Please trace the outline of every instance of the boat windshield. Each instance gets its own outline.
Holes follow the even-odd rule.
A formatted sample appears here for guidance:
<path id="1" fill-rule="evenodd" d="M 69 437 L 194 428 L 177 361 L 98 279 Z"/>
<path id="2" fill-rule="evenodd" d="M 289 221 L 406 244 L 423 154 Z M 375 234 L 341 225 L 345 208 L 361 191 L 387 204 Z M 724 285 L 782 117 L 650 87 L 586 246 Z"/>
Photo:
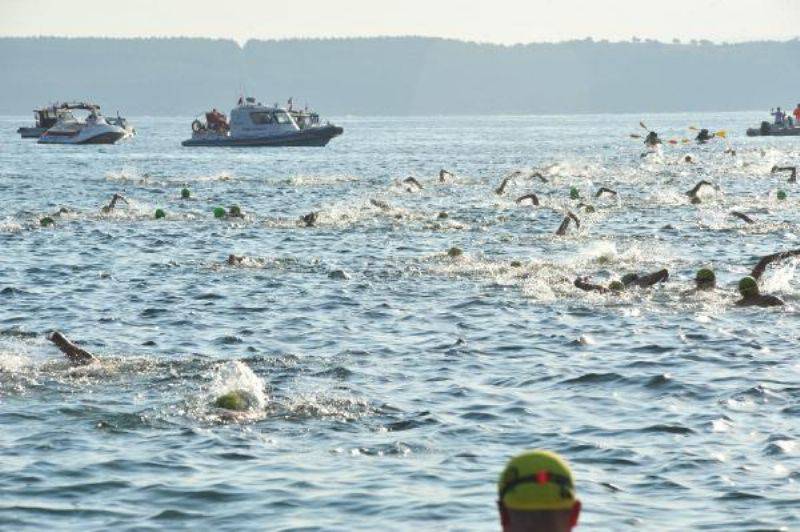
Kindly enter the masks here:
<path id="1" fill-rule="evenodd" d="M 272 113 L 268 112 L 254 112 L 250 114 L 252 123 L 257 125 L 268 124 L 272 123 L 273 119 L 272 117 Z"/>
<path id="2" fill-rule="evenodd" d="M 286 124 L 291 122 L 291 120 L 290 116 L 286 113 L 282 111 L 279 111 L 275 112 L 275 121 L 279 124 Z"/>

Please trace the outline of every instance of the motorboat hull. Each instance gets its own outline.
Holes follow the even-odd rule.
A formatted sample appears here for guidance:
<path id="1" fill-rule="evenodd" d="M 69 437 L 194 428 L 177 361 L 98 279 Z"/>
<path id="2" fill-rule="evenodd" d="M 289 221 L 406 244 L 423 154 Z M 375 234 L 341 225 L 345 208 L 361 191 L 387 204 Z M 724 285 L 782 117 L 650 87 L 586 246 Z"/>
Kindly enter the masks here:
<path id="1" fill-rule="evenodd" d="M 77 145 L 100 144 L 113 144 L 125 137 L 127 133 L 122 129 L 114 126 L 114 128 L 92 134 L 85 134 L 82 132 L 72 135 L 62 135 L 54 134 L 49 131 L 38 139 L 38 144 L 66 144 Z"/>
<path id="2" fill-rule="evenodd" d="M 329 125 L 327 126 L 313 127 L 285 134 L 260 137 L 252 137 L 238 138 L 230 136 L 215 135 L 199 136 L 183 141 L 181 145 L 189 147 L 195 146 L 214 147 L 325 147 L 331 139 L 344 133 L 342 127 Z"/>
<path id="3" fill-rule="evenodd" d="M 37 127 L 20 127 L 17 131 L 21 136 L 23 138 L 38 138 L 47 131 L 47 128 Z"/>
<path id="4" fill-rule="evenodd" d="M 749 128 L 747 131 L 747 135 L 752 137 L 755 136 L 800 136 L 800 127 L 795 126 L 791 127 L 778 126 L 772 125 L 768 123 L 764 123 L 760 128 Z"/>

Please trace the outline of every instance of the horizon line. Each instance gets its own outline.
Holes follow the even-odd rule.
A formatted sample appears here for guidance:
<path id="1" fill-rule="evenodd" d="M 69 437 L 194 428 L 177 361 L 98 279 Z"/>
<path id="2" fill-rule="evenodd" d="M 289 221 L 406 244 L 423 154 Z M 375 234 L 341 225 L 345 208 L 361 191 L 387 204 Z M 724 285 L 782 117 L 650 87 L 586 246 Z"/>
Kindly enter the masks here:
<path id="1" fill-rule="evenodd" d="M 96 35 L 77 36 L 61 35 L 0 35 L 0 40 L 25 40 L 48 39 L 79 40 L 113 40 L 124 41 L 147 40 L 191 40 L 228 41 L 234 43 L 240 48 L 244 48 L 251 42 L 333 41 L 352 40 L 411 39 L 432 40 L 468 44 L 487 45 L 508 48 L 541 45 L 554 45 L 583 43 L 590 44 L 686 46 L 731 46 L 766 43 L 786 44 L 800 41 L 800 34 L 794 37 L 781 39 L 756 39 L 737 41 L 716 41 L 709 39 L 674 39 L 670 41 L 662 41 L 658 39 L 634 36 L 627 40 L 598 39 L 590 36 L 556 41 L 534 41 L 510 43 L 503 43 L 494 41 L 415 34 L 398 34 L 396 35 L 335 36 L 322 36 L 266 38 L 249 38 L 241 40 L 234 37 L 174 35 L 108 36 Z"/>

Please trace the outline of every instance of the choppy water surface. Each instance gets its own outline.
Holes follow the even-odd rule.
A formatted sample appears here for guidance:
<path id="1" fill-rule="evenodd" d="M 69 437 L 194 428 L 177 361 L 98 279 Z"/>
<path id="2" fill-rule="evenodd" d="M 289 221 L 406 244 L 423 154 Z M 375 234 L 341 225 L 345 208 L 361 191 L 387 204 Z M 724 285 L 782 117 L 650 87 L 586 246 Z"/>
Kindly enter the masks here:
<path id="1" fill-rule="evenodd" d="M 761 115 L 647 115 L 646 121 L 666 138 L 685 136 L 689 125 L 728 129 L 736 157 L 722 153 L 727 143 L 665 147 L 663 156 L 639 159 L 638 116 L 338 119 L 346 133 L 325 149 L 217 149 L 180 147 L 191 119 L 133 118 L 139 134 L 133 141 L 106 147 L 42 146 L 18 139 L 15 130 L 27 117 L 0 119 L 0 528 L 11 530 L 58 528 L 375 529 L 496 529 L 495 480 L 507 457 L 527 447 L 546 447 L 562 453 L 574 465 L 586 529 L 792 529 L 800 527 L 800 361 L 798 357 L 798 284 L 793 261 L 769 268 L 763 289 L 787 300 L 785 309 L 735 308 L 735 283 L 763 254 L 798 247 L 800 189 L 768 171 L 775 164 L 800 164 L 800 139 L 747 139 L 742 132 Z M 571 284 L 578 274 L 600 281 L 663 267 L 672 274 L 667 284 L 618 296 L 583 293 Z M 251 390 L 263 406 L 234 421 L 210 407 L 211 398 L 233 387 Z M 71 369 L 45 337 L 55 328 L 102 357 L 101 364 Z M 577 209 L 567 192 L 574 185 L 597 209 L 563 237 L 553 236 L 566 208 Z M 698 268 L 711 265 L 722 288 L 714 294 L 683 296 Z M 506 173 L 543 167 L 549 183 L 519 178 L 502 197 L 492 192 Z M 702 178 L 720 184 L 695 207 L 683 193 Z M 213 207 L 241 205 L 243 220 L 214 220 Z M 100 209 L 118 191 L 132 203 L 105 215 Z M 516 205 L 513 198 L 536 191 L 542 206 Z M 319 211 L 317 227 L 307 228 L 296 220 L 310 211 Z M 397 182 L 413 174 L 425 189 L 411 192 Z M 600 185 L 617 189 L 620 198 L 592 198 Z M 38 220 L 68 206 L 52 227 L 40 228 Z M 750 227 L 726 214 L 734 208 L 757 220 Z M 436 182 L 442 166 L 457 173 L 451 183 Z M 238 267 L 225 264 L 230 253 L 248 257 Z M 462 257 L 446 256 L 453 245 L 465 250 Z M 166 209 L 166 220 L 152 219 L 155 208 Z M 192 190 L 192 199 L 179 199 L 184 184 Z M 775 199 L 778 188 L 789 192 L 786 202 Z M 698 164 L 678 162 L 690 152 Z M 328 277 L 341 269 L 350 279 Z"/>

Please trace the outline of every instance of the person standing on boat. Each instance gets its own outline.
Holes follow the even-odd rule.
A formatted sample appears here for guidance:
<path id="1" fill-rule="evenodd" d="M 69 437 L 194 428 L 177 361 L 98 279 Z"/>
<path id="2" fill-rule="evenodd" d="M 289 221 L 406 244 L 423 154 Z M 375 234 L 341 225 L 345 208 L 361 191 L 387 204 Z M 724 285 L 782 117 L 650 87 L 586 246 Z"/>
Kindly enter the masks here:
<path id="1" fill-rule="evenodd" d="M 799 102 L 793 112 L 795 124 L 799 126 L 800 126 L 800 104 Z"/>
<path id="2" fill-rule="evenodd" d="M 774 117 L 774 124 L 777 125 L 783 125 L 785 115 L 782 111 L 780 107 L 777 107 L 776 111 L 775 111 L 771 113 Z"/>

